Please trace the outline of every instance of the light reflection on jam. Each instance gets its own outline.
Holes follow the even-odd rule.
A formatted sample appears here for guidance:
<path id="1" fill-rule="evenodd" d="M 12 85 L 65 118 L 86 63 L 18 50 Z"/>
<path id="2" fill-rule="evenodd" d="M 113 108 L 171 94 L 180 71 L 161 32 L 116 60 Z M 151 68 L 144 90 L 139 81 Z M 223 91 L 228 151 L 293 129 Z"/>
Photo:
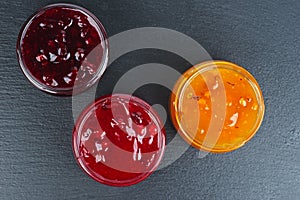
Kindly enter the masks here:
<path id="1" fill-rule="evenodd" d="M 52 88 L 72 88 L 76 80 L 79 83 L 86 83 L 93 78 L 101 64 L 103 57 L 103 36 L 103 32 L 92 17 L 78 7 L 59 5 L 61 6 L 51 6 L 42 10 L 31 19 L 26 26 L 20 39 L 20 52 L 23 64 L 29 71 L 32 76 L 41 83 Z"/>
<path id="2" fill-rule="evenodd" d="M 82 168 L 98 181 L 109 185 L 120 186 L 124 186 L 134 184 L 143 180 L 156 168 L 162 157 L 164 151 L 165 139 L 165 133 L 160 121 L 148 104 L 138 98 L 127 95 L 116 95 L 99 98 L 96 102 L 94 106 L 89 106 L 81 115 L 76 124 L 73 141 L 75 155 L 80 163 Z"/>

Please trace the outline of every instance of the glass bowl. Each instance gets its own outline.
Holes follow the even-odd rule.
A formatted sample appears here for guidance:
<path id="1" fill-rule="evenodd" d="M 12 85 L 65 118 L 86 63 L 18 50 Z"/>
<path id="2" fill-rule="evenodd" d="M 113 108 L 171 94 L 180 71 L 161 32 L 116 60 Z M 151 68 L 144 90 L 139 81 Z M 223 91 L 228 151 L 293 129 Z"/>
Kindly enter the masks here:
<path id="1" fill-rule="evenodd" d="M 93 85 L 102 75 L 107 67 L 108 59 L 108 42 L 106 32 L 103 26 L 96 16 L 84 8 L 75 5 L 62 3 L 45 6 L 32 15 L 25 23 L 20 32 L 17 43 L 17 54 L 19 63 L 23 73 L 32 84 L 39 89 L 45 92 L 58 95 L 70 95 L 80 93 Z"/>
<path id="2" fill-rule="evenodd" d="M 87 107 L 80 115 L 77 120 L 73 133 L 73 149 L 76 160 L 82 169 L 91 177 L 95 180 L 101 183 L 112 186 L 127 186 L 135 184 L 147 178 L 158 166 L 163 156 L 165 148 L 165 131 L 159 117 L 156 113 L 145 101 L 133 96 L 122 94 L 116 94 L 101 97 Z"/>
<path id="3" fill-rule="evenodd" d="M 225 61 L 208 61 L 199 64 L 187 70 L 178 80 L 174 87 L 170 100 L 170 111 L 173 124 L 183 139 L 196 148 L 207 151 L 217 153 L 222 153 L 232 151 L 242 146 L 253 137 L 259 128 L 262 122 L 265 108 L 262 93 L 258 84 L 254 77 L 247 71 L 243 68 L 233 63 Z"/>

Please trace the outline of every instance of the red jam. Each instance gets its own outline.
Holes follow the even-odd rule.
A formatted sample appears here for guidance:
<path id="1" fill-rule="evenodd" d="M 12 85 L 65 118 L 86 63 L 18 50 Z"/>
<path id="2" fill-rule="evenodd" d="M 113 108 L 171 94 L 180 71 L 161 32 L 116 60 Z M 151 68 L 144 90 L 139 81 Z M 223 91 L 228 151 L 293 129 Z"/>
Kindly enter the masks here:
<path id="1" fill-rule="evenodd" d="M 165 141 L 165 131 L 157 115 L 148 104 L 139 98 L 128 95 L 119 95 L 105 96 L 100 98 L 94 103 L 89 106 L 86 110 L 82 112 L 76 123 L 73 134 L 73 148 L 75 156 L 80 165 L 84 171 L 97 181 L 108 185 L 117 186 L 127 186 L 138 183 L 148 177 L 157 167 L 164 153 Z"/>
<path id="2" fill-rule="evenodd" d="M 99 72 L 103 72 L 102 67 L 107 64 L 107 43 L 105 30 L 101 24 L 95 16 L 85 9 L 74 5 L 66 4 L 55 4 L 46 7 L 37 12 L 27 23 L 19 35 L 18 48 L 19 61 L 24 73 L 31 82 L 39 88 L 51 93 L 57 93 L 70 94 L 74 86 L 87 87 L 99 77 Z"/>

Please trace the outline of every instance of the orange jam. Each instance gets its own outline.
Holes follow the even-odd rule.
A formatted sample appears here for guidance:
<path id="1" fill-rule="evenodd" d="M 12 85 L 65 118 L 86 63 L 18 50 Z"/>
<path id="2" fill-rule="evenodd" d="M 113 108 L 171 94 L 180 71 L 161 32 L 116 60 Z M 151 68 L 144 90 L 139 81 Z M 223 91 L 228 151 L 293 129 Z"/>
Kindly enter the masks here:
<path id="1" fill-rule="evenodd" d="M 242 146 L 254 136 L 262 121 L 264 113 L 264 104 L 262 94 L 258 84 L 252 75 L 247 71 L 238 65 L 224 61 L 208 61 L 197 65 L 189 69 L 181 76 L 175 85 L 171 97 L 170 108 L 172 120 L 174 125 L 182 137 L 193 146 L 199 149 L 217 153 L 228 152 L 236 149 Z"/>

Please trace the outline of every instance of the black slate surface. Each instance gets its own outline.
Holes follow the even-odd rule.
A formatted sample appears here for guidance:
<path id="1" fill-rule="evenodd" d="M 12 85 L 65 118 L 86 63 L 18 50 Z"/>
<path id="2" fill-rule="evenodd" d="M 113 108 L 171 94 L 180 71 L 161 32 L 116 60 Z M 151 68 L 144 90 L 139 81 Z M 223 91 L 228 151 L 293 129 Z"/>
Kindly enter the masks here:
<path id="1" fill-rule="evenodd" d="M 56 97 L 41 92 L 28 83 L 19 68 L 15 53 L 15 45 L 20 27 L 29 16 L 40 7 L 58 1 L 2 0 L 0 4 L 0 132 L 0 200 L 21 199 L 45 199 L 187 199 L 286 199 L 297 200 L 300 196 L 300 94 L 299 86 L 300 64 L 299 52 L 300 44 L 300 0 L 249 1 L 243 0 L 216 1 L 194 0 L 175 1 L 169 0 L 138 1 L 132 0 L 111 0 L 69 1 L 85 7 L 94 13 L 102 21 L 110 36 L 129 29 L 148 26 L 163 27 L 179 31 L 195 39 L 207 50 L 214 59 L 224 59 L 237 63 L 250 71 L 260 83 L 265 98 L 266 112 L 263 124 L 253 139 L 242 148 L 230 153 L 218 155 L 211 154 L 202 159 L 198 159 L 196 150 L 191 148 L 179 159 L 171 165 L 154 173 L 151 177 L 136 185 L 124 188 L 109 187 L 95 182 L 81 171 L 73 157 L 71 145 L 71 137 L 73 125 L 71 98 Z M 112 86 L 121 75 L 133 66 L 151 62 L 160 62 L 184 71 L 190 66 L 186 61 L 165 52 L 150 50 L 142 50 L 127 54 L 116 61 L 107 71 L 99 86 L 97 95 L 107 94 L 112 91 Z M 140 88 L 136 94 L 151 103 L 160 103 L 166 106 L 169 92 L 166 88 L 151 85 Z M 175 131 L 168 119 L 166 126 L 168 140 L 174 136 Z"/>

